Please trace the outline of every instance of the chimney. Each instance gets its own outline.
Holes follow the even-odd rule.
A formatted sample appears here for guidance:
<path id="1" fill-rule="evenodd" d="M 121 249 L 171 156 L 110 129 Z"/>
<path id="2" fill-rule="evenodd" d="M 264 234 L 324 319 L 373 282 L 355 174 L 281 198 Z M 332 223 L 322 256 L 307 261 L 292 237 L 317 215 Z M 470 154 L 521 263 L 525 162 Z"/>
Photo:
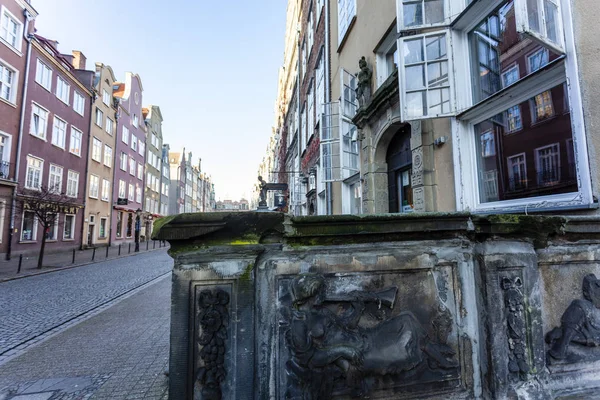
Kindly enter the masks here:
<path id="1" fill-rule="evenodd" d="M 73 58 L 72 62 L 75 69 L 84 70 L 86 69 L 86 63 L 87 59 L 81 51 L 73 50 L 72 53 L 73 54 Z"/>

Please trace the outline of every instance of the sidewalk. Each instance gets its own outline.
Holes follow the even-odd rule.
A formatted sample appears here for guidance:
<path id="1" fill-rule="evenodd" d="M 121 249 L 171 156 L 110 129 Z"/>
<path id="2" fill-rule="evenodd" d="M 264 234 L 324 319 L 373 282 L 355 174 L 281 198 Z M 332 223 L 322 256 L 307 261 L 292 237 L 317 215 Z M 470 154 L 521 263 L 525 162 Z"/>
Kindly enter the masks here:
<path id="1" fill-rule="evenodd" d="M 135 247 L 134 243 L 129 243 L 119 246 L 101 247 L 94 249 L 76 250 L 74 255 L 72 251 L 49 254 L 45 254 L 44 259 L 44 266 L 42 270 L 37 270 L 38 254 L 33 255 L 23 256 L 22 261 L 18 255 L 12 257 L 10 261 L 3 259 L 0 260 L 0 282 L 46 273 L 88 264 L 135 255 L 134 251 Z M 139 253 L 168 248 L 168 243 L 162 244 L 158 241 L 148 241 L 139 243 Z M 19 273 L 19 266 L 20 261 L 22 266 Z"/>

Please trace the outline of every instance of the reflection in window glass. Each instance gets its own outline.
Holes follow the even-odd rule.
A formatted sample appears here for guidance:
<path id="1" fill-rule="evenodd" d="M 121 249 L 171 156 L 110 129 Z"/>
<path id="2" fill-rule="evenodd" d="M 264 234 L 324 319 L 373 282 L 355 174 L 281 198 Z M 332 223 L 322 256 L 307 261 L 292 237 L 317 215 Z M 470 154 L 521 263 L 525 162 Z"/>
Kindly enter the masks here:
<path id="1" fill-rule="evenodd" d="M 564 105 L 565 87 L 561 84 L 526 101 L 514 106 L 487 120 L 475 125 L 479 177 L 479 194 L 481 203 L 573 192 L 577 191 L 577 187 L 570 115 Z M 542 117 L 552 123 L 541 123 Z M 532 112 L 521 113 L 531 107 Z"/>
<path id="2" fill-rule="evenodd" d="M 438 24 L 443 23 L 444 19 L 444 0 L 404 0 L 403 4 L 404 26 L 407 27 Z"/>

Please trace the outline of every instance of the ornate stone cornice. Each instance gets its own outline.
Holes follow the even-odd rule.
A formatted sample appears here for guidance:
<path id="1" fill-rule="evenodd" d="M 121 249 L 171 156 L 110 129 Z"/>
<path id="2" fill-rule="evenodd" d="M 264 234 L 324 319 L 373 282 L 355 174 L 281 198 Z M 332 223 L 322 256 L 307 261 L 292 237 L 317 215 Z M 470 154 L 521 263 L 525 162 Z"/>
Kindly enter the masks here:
<path id="1" fill-rule="evenodd" d="M 369 103 L 359 108 L 353 119 L 353 123 L 360 129 L 371 122 L 372 119 L 382 111 L 388 108 L 399 99 L 398 71 L 396 68 L 394 71 L 378 89 L 374 93 Z"/>

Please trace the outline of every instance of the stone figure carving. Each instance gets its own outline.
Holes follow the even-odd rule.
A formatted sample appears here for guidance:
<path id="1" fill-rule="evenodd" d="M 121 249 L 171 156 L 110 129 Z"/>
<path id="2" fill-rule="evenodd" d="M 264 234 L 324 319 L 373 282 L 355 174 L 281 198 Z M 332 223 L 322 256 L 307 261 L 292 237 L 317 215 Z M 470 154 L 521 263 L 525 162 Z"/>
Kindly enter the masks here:
<path id="1" fill-rule="evenodd" d="M 266 199 L 267 191 L 267 182 L 263 180 L 262 176 L 258 176 L 258 179 L 260 183 L 259 187 L 260 189 L 260 195 L 259 206 L 262 207 L 266 207 L 267 205 Z"/>
<path id="2" fill-rule="evenodd" d="M 364 106 L 370 101 L 371 97 L 371 88 L 372 70 L 368 67 L 367 62 L 364 56 L 359 60 L 359 66 L 360 70 L 357 74 L 357 85 L 356 92 L 359 103 L 359 106 Z"/>
<path id="3" fill-rule="evenodd" d="M 600 346 L 600 282 L 594 274 L 589 274 L 584 277 L 582 287 L 583 299 L 577 299 L 572 301 L 561 317 L 561 326 L 555 328 L 546 334 L 546 341 L 550 346 L 548 353 L 552 358 L 560 360 L 567 358 L 567 351 L 571 343 L 591 347 Z"/>
<path id="4" fill-rule="evenodd" d="M 529 369 L 527 358 L 527 347 L 526 332 L 524 310 L 524 297 L 521 290 L 522 282 L 519 277 L 512 279 L 508 277 L 504 277 L 501 281 L 501 286 L 504 291 L 504 301 L 507 326 L 507 332 L 509 348 L 509 359 L 508 368 L 510 373 L 518 374 L 521 379 L 525 380 Z"/>
<path id="5" fill-rule="evenodd" d="M 286 342 L 291 356 L 286 365 L 288 383 L 285 397 L 289 399 L 306 400 L 329 399 L 340 387 L 353 397 L 365 397 L 372 391 L 375 378 L 394 375 L 410 374 L 420 368 L 453 369 L 458 368 L 458 363 L 452 359 L 454 352 L 445 342 L 451 329 L 451 319 L 448 313 L 440 312 L 435 319 L 437 342 L 431 340 L 423 327 L 411 312 L 405 311 L 387 319 L 383 308 L 393 309 L 397 290 L 395 286 L 379 292 L 354 291 L 334 298 L 325 298 L 326 288 L 324 276 L 304 273 L 291 282 L 292 308 L 289 312 L 289 328 L 286 332 Z M 374 303 L 381 312 L 374 315 L 378 323 L 361 326 L 360 321 L 367 303 Z"/>
<path id="6" fill-rule="evenodd" d="M 202 332 L 197 341 L 198 346 L 201 347 L 199 354 L 203 364 L 196 373 L 195 392 L 199 392 L 202 400 L 218 400 L 222 399 L 221 382 L 225 379 L 226 373 L 224 366 L 225 346 L 228 334 L 227 329 L 229 322 L 229 316 L 227 307 L 230 299 L 229 294 L 223 290 L 219 289 L 214 291 L 206 289 L 202 291 L 199 296 L 198 304 L 199 308 L 198 320 Z"/>

